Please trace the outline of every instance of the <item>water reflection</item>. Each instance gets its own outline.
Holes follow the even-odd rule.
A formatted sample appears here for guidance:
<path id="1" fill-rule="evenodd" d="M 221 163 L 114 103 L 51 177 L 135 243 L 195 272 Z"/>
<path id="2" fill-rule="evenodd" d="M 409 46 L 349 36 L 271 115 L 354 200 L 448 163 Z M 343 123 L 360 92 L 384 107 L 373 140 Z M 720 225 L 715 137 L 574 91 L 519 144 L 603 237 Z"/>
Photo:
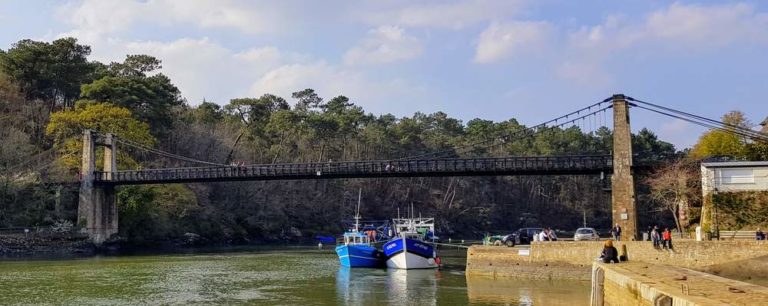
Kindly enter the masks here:
<path id="1" fill-rule="evenodd" d="M 345 267 L 339 267 L 336 280 L 337 297 L 340 304 L 351 305 L 367 305 L 384 302 L 388 304 L 427 305 L 436 305 L 438 299 L 437 295 L 438 281 L 441 276 L 441 271 L 430 269 L 426 270 L 372 269 L 352 269 Z"/>
<path id="2" fill-rule="evenodd" d="M 466 281 L 468 298 L 471 304 L 500 304 L 523 305 L 552 305 L 556 306 L 561 305 L 568 306 L 589 305 L 589 283 L 576 281 L 548 281 L 528 280 L 524 281 L 520 280 L 496 280 L 484 278 L 472 277 L 467 277 Z"/>

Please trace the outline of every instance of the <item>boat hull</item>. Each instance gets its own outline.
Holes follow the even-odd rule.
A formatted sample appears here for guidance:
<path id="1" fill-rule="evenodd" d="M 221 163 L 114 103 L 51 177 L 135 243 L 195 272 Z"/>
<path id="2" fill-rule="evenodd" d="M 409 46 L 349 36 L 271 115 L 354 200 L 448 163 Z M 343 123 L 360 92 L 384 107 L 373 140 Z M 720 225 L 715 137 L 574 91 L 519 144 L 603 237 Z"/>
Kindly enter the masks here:
<path id="1" fill-rule="evenodd" d="M 386 263 L 389 268 L 406 269 L 424 269 L 437 268 L 436 257 L 434 247 L 420 240 L 405 238 L 398 238 L 391 240 L 384 244 L 383 249 L 387 259 Z"/>
<path id="2" fill-rule="evenodd" d="M 371 268 L 382 267 L 384 266 L 385 258 L 381 252 L 374 247 L 365 245 L 341 245 L 336 247 L 336 252 L 339 258 L 341 265 L 347 267 L 367 267 Z"/>

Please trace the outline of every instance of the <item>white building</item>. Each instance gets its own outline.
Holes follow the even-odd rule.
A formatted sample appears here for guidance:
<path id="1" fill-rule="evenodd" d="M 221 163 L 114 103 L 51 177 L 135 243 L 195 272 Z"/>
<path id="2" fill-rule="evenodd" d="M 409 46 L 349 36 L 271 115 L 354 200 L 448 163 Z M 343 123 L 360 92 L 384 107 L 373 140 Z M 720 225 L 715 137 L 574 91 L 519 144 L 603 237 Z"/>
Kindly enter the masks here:
<path id="1" fill-rule="evenodd" d="M 701 164 L 702 184 L 702 192 L 705 197 L 712 192 L 757 191 L 768 191 L 768 161 L 741 161 L 737 162 L 710 162 Z"/>

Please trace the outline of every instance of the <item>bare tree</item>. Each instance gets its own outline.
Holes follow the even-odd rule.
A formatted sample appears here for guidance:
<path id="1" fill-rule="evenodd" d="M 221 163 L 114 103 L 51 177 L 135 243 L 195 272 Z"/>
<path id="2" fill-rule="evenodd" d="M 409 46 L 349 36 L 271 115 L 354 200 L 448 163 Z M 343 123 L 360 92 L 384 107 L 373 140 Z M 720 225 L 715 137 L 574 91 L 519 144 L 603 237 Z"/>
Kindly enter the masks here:
<path id="1" fill-rule="evenodd" d="M 664 209 L 669 210 L 672 214 L 678 231 L 682 232 L 683 228 L 688 226 L 690 222 L 690 211 L 693 204 L 700 202 L 701 194 L 700 177 L 699 170 L 695 161 L 689 159 L 683 158 L 660 167 L 643 181 L 650 186 L 650 197 Z"/>

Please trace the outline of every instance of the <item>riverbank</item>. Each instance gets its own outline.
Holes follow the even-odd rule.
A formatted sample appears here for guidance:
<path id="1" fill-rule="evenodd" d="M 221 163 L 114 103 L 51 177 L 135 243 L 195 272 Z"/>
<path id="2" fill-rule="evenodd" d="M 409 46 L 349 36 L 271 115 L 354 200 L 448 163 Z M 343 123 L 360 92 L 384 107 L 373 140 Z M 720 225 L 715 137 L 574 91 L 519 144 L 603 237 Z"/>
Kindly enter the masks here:
<path id="1" fill-rule="evenodd" d="M 24 259 L 82 257 L 101 255 L 146 255 L 209 252 L 213 253 L 222 252 L 238 252 L 243 251 L 286 248 L 312 249 L 317 247 L 314 241 L 288 243 L 283 241 L 249 241 L 245 243 L 215 243 L 192 236 L 187 236 L 183 239 L 156 241 L 144 241 L 140 243 L 130 242 L 118 237 L 110 240 L 99 246 L 94 245 L 86 237 L 68 236 L 43 236 L 18 234 L 20 235 L 0 235 L 0 259 Z"/>
<path id="2" fill-rule="evenodd" d="M 87 256 L 96 254 L 97 250 L 95 246 L 86 239 L 59 239 L 39 237 L 28 237 L 0 236 L 0 258 L 33 258 L 37 257 L 78 255 Z"/>

